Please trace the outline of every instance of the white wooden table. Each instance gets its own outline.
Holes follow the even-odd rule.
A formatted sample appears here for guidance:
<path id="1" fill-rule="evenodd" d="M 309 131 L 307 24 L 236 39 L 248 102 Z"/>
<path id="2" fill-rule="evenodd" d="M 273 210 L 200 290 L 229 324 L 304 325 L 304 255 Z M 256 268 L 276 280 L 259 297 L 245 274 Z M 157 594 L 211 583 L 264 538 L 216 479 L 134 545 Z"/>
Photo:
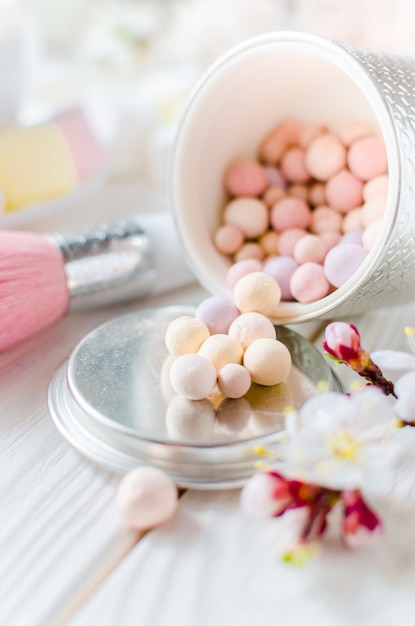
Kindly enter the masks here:
<path id="1" fill-rule="evenodd" d="M 221 626 L 262 624 L 329 626 L 413 626 L 415 622 L 415 517 L 410 510 L 384 506 L 386 532 L 381 541 L 358 552 L 347 552 L 330 536 L 318 557 L 302 568 L 292 568 L 278 560 L 279 551 L 292 531 L 284 519 L 250 520 L 239 511 L 239 490 L 209 492 L 187 491 L 180 497 L 178 513 L 169 523 L 142 535 L 125 528 L 115 508 L 115 494 L 120 477 L 82 458 L 60 435 L 49 416 L 46 400 L 48 381 L 84 335 L 112 317 L 151 305 L 183 303 L 196 304 L 207 294 L 196 285 L 143 302 L 94 312 L 71 314 L 38 336 L 0 356 L 0 626 Z M 64 214 L 51 217 L 30 226 L 33 231 L 53 230 L 81 224 L 87 214 L 90 222 L 149 208 L 151 203 L 142 190 L 132 187 L 106 188 Z M 415 324 L 415 304 L 367 314 L 354 321 L 359 327 L 366 348 L 405 348 L 403 326 Z M 305 334 L 314 332 L 316 344 L 321 346 L 321 337 L 315 324 L 296 328 Z"/>

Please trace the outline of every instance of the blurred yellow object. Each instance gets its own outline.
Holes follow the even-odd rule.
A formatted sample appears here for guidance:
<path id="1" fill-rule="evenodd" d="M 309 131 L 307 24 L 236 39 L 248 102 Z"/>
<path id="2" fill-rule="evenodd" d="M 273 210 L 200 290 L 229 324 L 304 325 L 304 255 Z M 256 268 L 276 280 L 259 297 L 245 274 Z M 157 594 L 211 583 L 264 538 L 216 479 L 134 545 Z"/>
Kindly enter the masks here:
<path id="1" fill-rule="evenodd" d="M 71 191 L 79 183 L 74 161 L 59 127 L 53 123 L 47 123 L 27 128 L 8 129 L 0 133 L 0 184 L 5 200 L 5 211 L 9 212 L 24 206 L 52 199 Z"/>

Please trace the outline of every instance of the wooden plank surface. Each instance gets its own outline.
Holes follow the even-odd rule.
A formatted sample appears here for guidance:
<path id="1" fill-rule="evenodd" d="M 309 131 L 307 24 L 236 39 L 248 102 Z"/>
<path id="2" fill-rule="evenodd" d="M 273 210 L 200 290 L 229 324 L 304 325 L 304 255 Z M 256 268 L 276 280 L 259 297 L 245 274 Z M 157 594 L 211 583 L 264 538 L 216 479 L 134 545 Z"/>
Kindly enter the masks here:
<path id="1" fill-rule="evenodd" d="M 120 476 L 89 463 L 67 444 L 55 427 L 48 412 L 46 397 L 48 384 L 57 367 L 67 358 L 80 339 L 98 325 L 116 316 L 147 306 L 155 306 L 170 303 L 170 295 L 149 299 L 145 303 L 68 316 L 40 335 L 0 356 L 0 568 L 0 624 L 9 626 L 45 626 L 58 622 L 84 598 L 115 565 L 138 539 L 137 533 L 125 530 L 114 508 L 114 497 Z M 204 295 L 204 289 L 191 287 L 175 294 L 175 303 L 196 304 Z"/>

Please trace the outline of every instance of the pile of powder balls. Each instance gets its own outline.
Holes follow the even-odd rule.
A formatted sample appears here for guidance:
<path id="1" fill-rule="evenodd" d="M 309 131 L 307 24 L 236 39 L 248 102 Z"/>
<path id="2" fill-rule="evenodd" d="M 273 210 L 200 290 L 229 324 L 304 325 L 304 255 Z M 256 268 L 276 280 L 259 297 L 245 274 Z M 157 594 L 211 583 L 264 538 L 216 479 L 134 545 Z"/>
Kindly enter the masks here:
<path id="1" fill-rule="evenodd" d="M 388 162 L 384 142 L 365 124 L 358 121 L 348 121 L 335 133 L 326 126 L 305 124 L 294 118 L 287 118 L 270 131 L 258 146 L 258 159 L 237 159 L 230 164 L 224 174 L 224 186 L 228 198 L 222 212 L 221 224 L 214 234 L 214 247 L 232 261 L 226 279 L 232 289 L 242 275 L 252 271 L 262 271 L 274 278 L 280 286 L 283 301 L 296 301 L 306 304 L 317 301 L 343 285 L 355 272 L 364 260 L 375 242 L 382 223 L 388 191 Z"/>
<path id="2" fill-rule="evenodd" d="M 276 385 L 285 380 L 291 370 L 291 355 L 286 346 L 277 339 L 275 327 L 269 317 L 279 304 L 281 297 L 281 291 L 278 284 L 273 278 L 262 272 L 251 272 L 237 281 L 233 293 L 233 302 L 221 297 L 213 296 L 203 300 L 197 308 L 194 316 L 184 315 L 173 320 L 166 330 L 165 341 L 169 354 L 174 357 L 169 372 L 171 386 L 176 393 L 190 400 L 198 400 L 208 397 L 217 386 L 222 394 L 229 398 L 241 398 L 249 389 L 252 382 L 266 386 Z"/>

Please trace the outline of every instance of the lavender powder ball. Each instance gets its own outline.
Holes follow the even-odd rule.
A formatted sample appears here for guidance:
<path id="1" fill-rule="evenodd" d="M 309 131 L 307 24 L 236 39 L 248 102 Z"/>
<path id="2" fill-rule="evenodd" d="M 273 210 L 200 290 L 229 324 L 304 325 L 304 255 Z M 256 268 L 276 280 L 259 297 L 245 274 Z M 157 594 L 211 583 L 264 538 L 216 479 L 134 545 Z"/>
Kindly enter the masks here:
<path id="1" fill-rule="evenodd" d="M 272 277 L 279 285 L 281 289 L 281 299 L 285 301 L 293 300 L 293 298 L 290 287 L 290 281 L 293 274 L 299 265 L 294 258 L 287 256 L 278 256 L 280 257 L 275 257 L 266 262 L 263 267 L 263 272 Z"/>
<path id="2" fill-rule="evenodd" d="M 211 296 L 201 302 L 197 308 L 195 315 L 196 319 L 204 323 L 208 328 L 211 334 L 227 334 L 230 325 L 239 314 L 239 311 L 232 302 L 223 297 Z"/>
<path id="3" fill-rule="evenodd" d="M 362 239 L 364 230 L 362 229 L 356 229 L 348 232 L 342 235 L 338 243 L 339 245 L 347 243 L 351 243 L 359 245 L 362 245 Z"/>
<path id="4" fill-rule="evenodd" d="M 338 288 L 342 286 L 355 272 L 360 266 L 366 258 L 368 253 L 363 247 L 352 243 L 345 243 L 336 246 L 329 251 L 325 259 L 324 266 L 324 271 L 329 282 L 334 286 Z"/>

